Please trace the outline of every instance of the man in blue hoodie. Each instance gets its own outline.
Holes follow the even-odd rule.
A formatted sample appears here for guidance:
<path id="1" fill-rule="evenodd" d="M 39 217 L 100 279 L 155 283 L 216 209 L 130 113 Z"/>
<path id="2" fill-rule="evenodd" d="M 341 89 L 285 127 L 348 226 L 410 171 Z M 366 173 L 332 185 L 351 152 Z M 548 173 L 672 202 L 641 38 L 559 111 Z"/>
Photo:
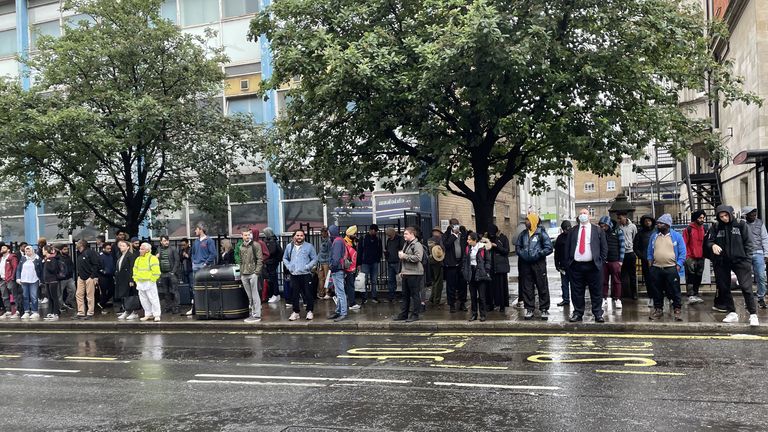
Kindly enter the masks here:
<path id="1" fill-rule="evenodd" d="M 550 238 L 544 229 L 539 226 L 539 216 L 531 212 L 525 222 L 526 230 L 517 237 L 516 250 L 519 258 L 518 262 L 519 270 L 519 281 L 521 285 L 525 309 L 524 319 L 529 320 L 534 317 L 535 301 L 536 292 L 534 290 L 534 284 L 537 289 L 539 298 L 539 307 L 542 320 L 547 320 L 549 316 L 548 311 L 550 304 L 550 300 L 547 275 L 546 257 L 554 251 Z"/>
<path id="2" fill-rule="evenodd" d="M 195 234 L 197 238 L 194 242 L 191 249 L 192 273 L 192 279 L 190 282 L 190 287 L 194 293 L 195 274 L 202 269 L 214 265 L 218 253 L 214 241 L 207 236 L 205 225 L 199 222 L 195 228 Z M 195 312 L 193 299 L 193 308 L 185 314 L 191 317 Z"/>
<path id="3" fill-rule="evenodd" d="M 337 299 L 337 306 L 335 312 L 327 317 L 328 319 L 337 322 L 347 319 L 348 311 L 348 306 L 344 282 L 345 274 L 344 261 L 346 257 L 346 246 L 343 239 L 339 235 L 339 228 L 335 225 L 331 225 L 328 229 L 331 242 L 331 246 L 329 268 Z"/>
<path id="4" fill-rule="evenodd" d="M 305 232 L 301 229 L 297 229 L 294 233 L 292 243 L 288 244 L 284 251 L 282 262 L 284 266 L 290 274 L 290 282 L 292 290 L 292 296 L 291 303 L 293 307 L 293 312 L 289 318 L 290 322 L 300 319 L 300 302 L 299 297 L 302 297 L 306 306 L 306 319 L 312 321 L 315 296 L 314 288 L 312 285 L 312 273 L 313 269 L 317 264 L 317 255 L 313 245 L 309 243 L 305 242 Z"/>
<path id="5" fill-rule="evenodd" d="M 665 213 L 657 221 L 657 230 L 651 234 L 647 254 L 647 258 L 650 264 L 650 275 L 654 282 L 656 288 L 654 302 L 654 310 L 649 318 L 652 320 L 659 319 L 663 316 L 663 306 L 665 294 L 672 301 L 675 321 L 682 321 L 681 312 L 681 296 L 680 279 L 684 272 L 686 253 L 686 247 L 683 237 L 679 232 L 671 230 L 672 220 L 671 215 Z"/>

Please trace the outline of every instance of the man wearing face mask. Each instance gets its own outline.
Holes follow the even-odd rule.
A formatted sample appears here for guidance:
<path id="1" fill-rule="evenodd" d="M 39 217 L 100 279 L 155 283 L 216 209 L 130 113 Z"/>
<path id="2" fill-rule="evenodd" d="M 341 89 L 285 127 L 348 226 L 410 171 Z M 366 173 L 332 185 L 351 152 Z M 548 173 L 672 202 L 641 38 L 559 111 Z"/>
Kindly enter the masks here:
<path id="1" fill-rule="evenodd" d="M 717 289 L 716 306 L 723 305 L 728 314 L 722 322 L 731 323 L 738 322 L 739 317 L 736 311 L 730 288 L 731 280 L 731 270 L 737 276 L 738 285 L 742 291 L 749 314 L 749 322 L 751 326 L 758 326 L 759 322 L 756 313 L 756 304 L 752 286 L 752 257 L 754 253 L 755 247 L 750 231 L 744 221 L 735 220 L 732 206 L 722 205 L 717 207 L 717 223 L 713 224 L 706 236 L 705 243 L 705 248 L 711 251 L 713 255 L 712 263 L 714 267 Z"/>
<path id="2" fill-rule="evenodd" d="M 582 321 L 585 308 L 585 293 L 587 286 L 589 289 L 592 312 L 595 318 L 595 322 L 601 323 L 605 322 L 603 315 L 602 302 L 602 270 L 607 257 L 608 247 L 605 232 L 596 225 L 589 222 L 589 211 L 581 208 L 578 219 L 579 225 L 568 232 L 568 240 L 565 261 L 566 270 L 570 276 L 571 292 L 571 300 L 573 304 L 573 313 L 568 321 L 573 322 Z"/>
<path id="3" fill-rule="evenodd" d="M 684 272 L 686 253 L 686 247 L 682 235 L 676 231 L 671 231 L 672 219 L 670 214 L 663 214 L 657 221 L 657 231 L 652 234 L 649 243 L 647 258 L 651 264 L 650 275 L 656 286 L 654 301 L 654 309 L 649 318 L 652 320 L 659 319 L 663 316 L 664 295 L 672 301 L 675 321 L 682 321 L 681 312 L 681 298 L 680 279 Z"/>

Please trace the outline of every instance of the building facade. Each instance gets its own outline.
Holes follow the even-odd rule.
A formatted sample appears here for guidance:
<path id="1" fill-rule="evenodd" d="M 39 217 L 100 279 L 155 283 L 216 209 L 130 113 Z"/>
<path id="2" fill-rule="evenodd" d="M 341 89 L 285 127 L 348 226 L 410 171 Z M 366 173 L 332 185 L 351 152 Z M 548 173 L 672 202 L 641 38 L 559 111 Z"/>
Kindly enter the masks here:
<path id="1" fill-rule="evenodd" d="M 612 202 L 622 190 L 621 176 L 617 174 L 612 176 L 599 176 L 588 171 L 574 170 L 574 176 L 575 206 L 577 211 L 583 208 L 588 209 L 591 217 L 594 219 L 598 219 L 602 216 L 608 215 L 608 210 Z"/>

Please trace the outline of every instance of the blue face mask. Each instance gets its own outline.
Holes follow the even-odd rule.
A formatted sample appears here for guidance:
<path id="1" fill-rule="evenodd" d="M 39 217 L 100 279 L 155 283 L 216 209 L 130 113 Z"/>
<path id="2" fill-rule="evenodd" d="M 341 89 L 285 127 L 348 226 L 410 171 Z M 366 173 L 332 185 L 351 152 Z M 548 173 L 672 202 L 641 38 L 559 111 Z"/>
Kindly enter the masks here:
<path id="1" fill-rule="evenodd" d="M 580 214 L 578 219 L 581 223 L 585 223 L 588 222 L 589 218 L 586 214 Z"/>

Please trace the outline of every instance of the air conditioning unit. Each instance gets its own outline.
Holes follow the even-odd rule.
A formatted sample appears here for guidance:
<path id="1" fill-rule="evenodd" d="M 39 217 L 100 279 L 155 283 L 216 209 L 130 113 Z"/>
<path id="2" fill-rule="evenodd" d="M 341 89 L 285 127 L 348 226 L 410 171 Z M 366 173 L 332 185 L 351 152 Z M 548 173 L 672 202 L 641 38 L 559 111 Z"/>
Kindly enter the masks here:
<path id="1" fill-rule="evenodd" d="M 245 91 L 249 90 L 249 80 L 247 79 L 243 79 L 245 80 L 240 80 L 240 89 L 241 91 Z"/>

